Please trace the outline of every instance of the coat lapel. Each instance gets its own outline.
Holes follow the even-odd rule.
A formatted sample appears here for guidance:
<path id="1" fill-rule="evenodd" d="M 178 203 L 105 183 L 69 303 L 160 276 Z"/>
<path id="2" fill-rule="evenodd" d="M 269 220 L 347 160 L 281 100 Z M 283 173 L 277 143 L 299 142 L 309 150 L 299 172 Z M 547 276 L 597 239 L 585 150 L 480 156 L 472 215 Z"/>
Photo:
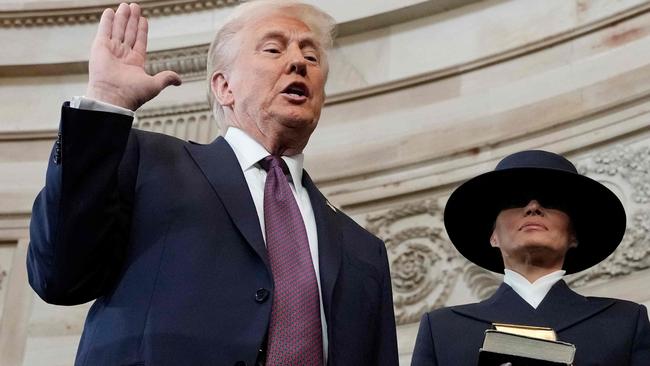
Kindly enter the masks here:
<path id="1" fill-rule="evenodd" d="M 535 310 L 518 295 L 511 287 L 504 283 L 502 283 L 493 296 L 486 300 L 477 304 L 473 304 L 455 307 L 451 309 L 456 313 L 490 324 L 495 323 L 508 323 L 528 325 L 537 325 L 541 326 L 535 316 Z"/>
<path id="2" fill-rule="evenodd" d="M 550 327 L 558 332 L 580 323 L 603 311 L 614 304 L 614 300 L 601 298 L 586 298 L 572 291 L 564 281 L 558 281 L 551 289 L 536 310 L 527 303 L 509 286 L 503 283 L 492 297 L 480 303 L 456 307 L 451 309 L 458 314 L 491 324 L 495 322 Z"/>
<path id="3" fill-rule="evenodd" d="M 327 320 L 331 319 L 330 315 L 334 288 L 337 280 L 341 264 L 341 234 L 337 220 L 335 209 L 330 205 L 322 194 L 316 187 L 307 173 L 303 171 L 303 186 L 307 189 L 313 210 L 317 228 L 320 277 L 325 315 Z"/>
<path id="4" fill-rule="evenodd" d="M 562 331 L 584 321 L 605 310 L 614 304 L 615 300 L 604 298 L 588 298 L 580 295 L 570 289 L 564 281 L 558 281 L 551 289 L 538 308 L 539 316 L 549 322 L 549 326 L 557 332 Z"/>
<path id="5" fill-rule="evenodd" d="M 231 147 L 221 136 L 208 145 L 189 144 L 186 148 L 211 185 L 238 229 L 264 263 L 270 274 L 270 267 L 259 221 L 253 201 L 241 168 Z"/>

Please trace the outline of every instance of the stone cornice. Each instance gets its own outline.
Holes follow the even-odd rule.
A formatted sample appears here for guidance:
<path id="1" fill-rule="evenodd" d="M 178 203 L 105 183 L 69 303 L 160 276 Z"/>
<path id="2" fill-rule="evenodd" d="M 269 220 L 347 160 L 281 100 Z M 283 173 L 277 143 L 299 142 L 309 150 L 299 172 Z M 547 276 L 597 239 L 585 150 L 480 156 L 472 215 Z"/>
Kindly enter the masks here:
<path id="1" fill-rule="evenodd" d="M 153 108 L 147 108 L 137 111 L 137 118 L 141 120 L 146 119 L 159 118 L 199 112 L 205 112 L 209 113 L 210 111 L 207 101 L 203 103 L 181 104 L 183 105 L 165 107 Z"/>
<path id="2" fill-rule="evenodd" d="M 393 91 L 454 76 L 536 52 L 542 49 L 554 46 L 619 23 L 627 19 L 650 12 L 650 3 L 644 3 L 612 15 L 559 34 L 524 44 L 518 47 L 502 51 L 482 58 L 440 69 L 395 80 L 389 80 L 358 88 L 330 94 L 327 99 L 326 104 L 333 104 Z M 149 52 L 146 71 L 153 73 L 165 70 L 171 70 L 179 73 L 185 81 L 205 79 L 206 59 L 209 44 Z M 58 75 L 75 74 L 87 72 L 87 61 L 40 65 L 12 65 L 0 66 L 0 77 L 21 77 L 47 75 Z M 233 4 L 241 0 L 215 0 L 213 1 L 199 1 L 214 4 Z M 155 1 L 147 4 L 173 3 L 171 1 Z M 176 3 L 197 3 L 197 1 L 172 1 Z"/>
<path id="3" fill-rule="evenodd" d="M 146 68 L 147 72 L 152 75 L 165 70 L 172 70 L 178 73 L 185 81 L 202 79 L 206 79 L 207 56 L 209 45 L 202 45 L 155 52 L 149 53 Z"/>
<path id="4" fill-rule="evenodd" d="M 42 9 L 11 11 L 0 12 L 0 28 L 67 25 L 80 24 L 94 22 L 98 22 L 99 18 L 106 7 L 116 7 L 115 2 L 108 2 L 104 5 L 99 5 L 87 7 L 80 7 L 60 9 Z M 161 16 L 193 12 L 223 7 L 239 3 L 241 0 L 154 0 L 140 3 L 144 15 L 148 17 L 155 16 Z"/>

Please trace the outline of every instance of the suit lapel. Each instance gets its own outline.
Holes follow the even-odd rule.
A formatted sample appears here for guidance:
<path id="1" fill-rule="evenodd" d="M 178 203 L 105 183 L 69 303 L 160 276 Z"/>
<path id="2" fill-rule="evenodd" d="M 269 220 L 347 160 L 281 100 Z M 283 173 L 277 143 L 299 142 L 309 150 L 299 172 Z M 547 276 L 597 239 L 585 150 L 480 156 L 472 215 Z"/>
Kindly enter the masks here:
<path id="1" fill-rule="evenodd" d="M 196 144 L 186 145 L 186 148 L 211 185 L 238 229 L 262 260 L 270 274 L 270 267 L 259 221 L 253 201 L 241 168 L 231 147 L 221 136 L 208 145 L 200 145 Z"/>
<path id="2" fill-rule="evenodd" d="M 307 173 L 303 171 L 303 186 L 307 189 L 313 210 L 317 228 L 320 277 L 325 315 L 329 322 L 331 311 L 333 292 L 338 276 L 341 264 L 341 236 L 335 210 L 328 204 L 326 199 L 316 187 Z"/>

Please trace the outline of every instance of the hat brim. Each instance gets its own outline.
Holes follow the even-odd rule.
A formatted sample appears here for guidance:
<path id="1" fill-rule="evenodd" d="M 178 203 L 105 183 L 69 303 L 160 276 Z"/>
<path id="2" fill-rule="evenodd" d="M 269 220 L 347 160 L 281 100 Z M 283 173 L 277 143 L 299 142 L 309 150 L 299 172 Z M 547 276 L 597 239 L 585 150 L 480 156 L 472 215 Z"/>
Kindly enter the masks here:
<path id="1" fill-rule="evenodd" d="M 470 179 L 455 190 L 450 197 L 445 208 L 444 217 L 445 227 L 451 241 L 461 254 L 470 261 L 488 270 L 499 273 L 505 272 L 500 250 L 491 246 L 489 239 L 493 231 L 495 220 L 501 209 L 504 198 L 514 195 L 528 193 L 533 186 L 537 193 L 541 190 L 546 194 L 557 194 L 567 201 L 565 206 L 571 219 L 578 241 L 578 246 L 569 250 L 565 258 L 564 269 L 569 275 L 589 268 L 605 259 L 614 251 L 621 241 L 625 232 L 626 216 L 622 203 L 614 193 L 602 184 L 590 178 L 577 174 L 555 169 L 526 167 L 492 171 Z"/>

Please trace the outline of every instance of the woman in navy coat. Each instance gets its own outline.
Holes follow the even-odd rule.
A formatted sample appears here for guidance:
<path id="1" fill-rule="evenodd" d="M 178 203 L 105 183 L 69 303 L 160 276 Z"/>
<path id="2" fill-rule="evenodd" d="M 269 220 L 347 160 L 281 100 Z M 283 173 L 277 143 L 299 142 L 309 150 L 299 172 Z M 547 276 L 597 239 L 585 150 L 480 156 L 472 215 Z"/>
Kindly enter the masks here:
<path id="1" fill-rule="evenodd" d="M 603 185 L 578 173 L 572 163 L 558 155 L 543 151 L 523 151 L 504 158 L 493 171 L 469 180 L 452 193 L 445 210 L 445 225 L 451 241 L 467 259 L 488 270 L 504 274 L 504 281 L 493 296 L 483 302 L 435 310 L 422 316 L 411 366 L 437 365 L 442 366 L 476 366 L 485 330 L 492 328 L 492 323 L 506 323 L 550 327 L 557 333 L 558 340 L 576 345 L 575 365 L 650 366 L 650 325 L 646 308 L 642 305 L 618 299 L 581 296 L 570 289 L 562 279 L 564 275 L 584 270 L 600 262 L 613 252 L 622 239 L 626 224 L 624 208 L 616 196 Z"/>

